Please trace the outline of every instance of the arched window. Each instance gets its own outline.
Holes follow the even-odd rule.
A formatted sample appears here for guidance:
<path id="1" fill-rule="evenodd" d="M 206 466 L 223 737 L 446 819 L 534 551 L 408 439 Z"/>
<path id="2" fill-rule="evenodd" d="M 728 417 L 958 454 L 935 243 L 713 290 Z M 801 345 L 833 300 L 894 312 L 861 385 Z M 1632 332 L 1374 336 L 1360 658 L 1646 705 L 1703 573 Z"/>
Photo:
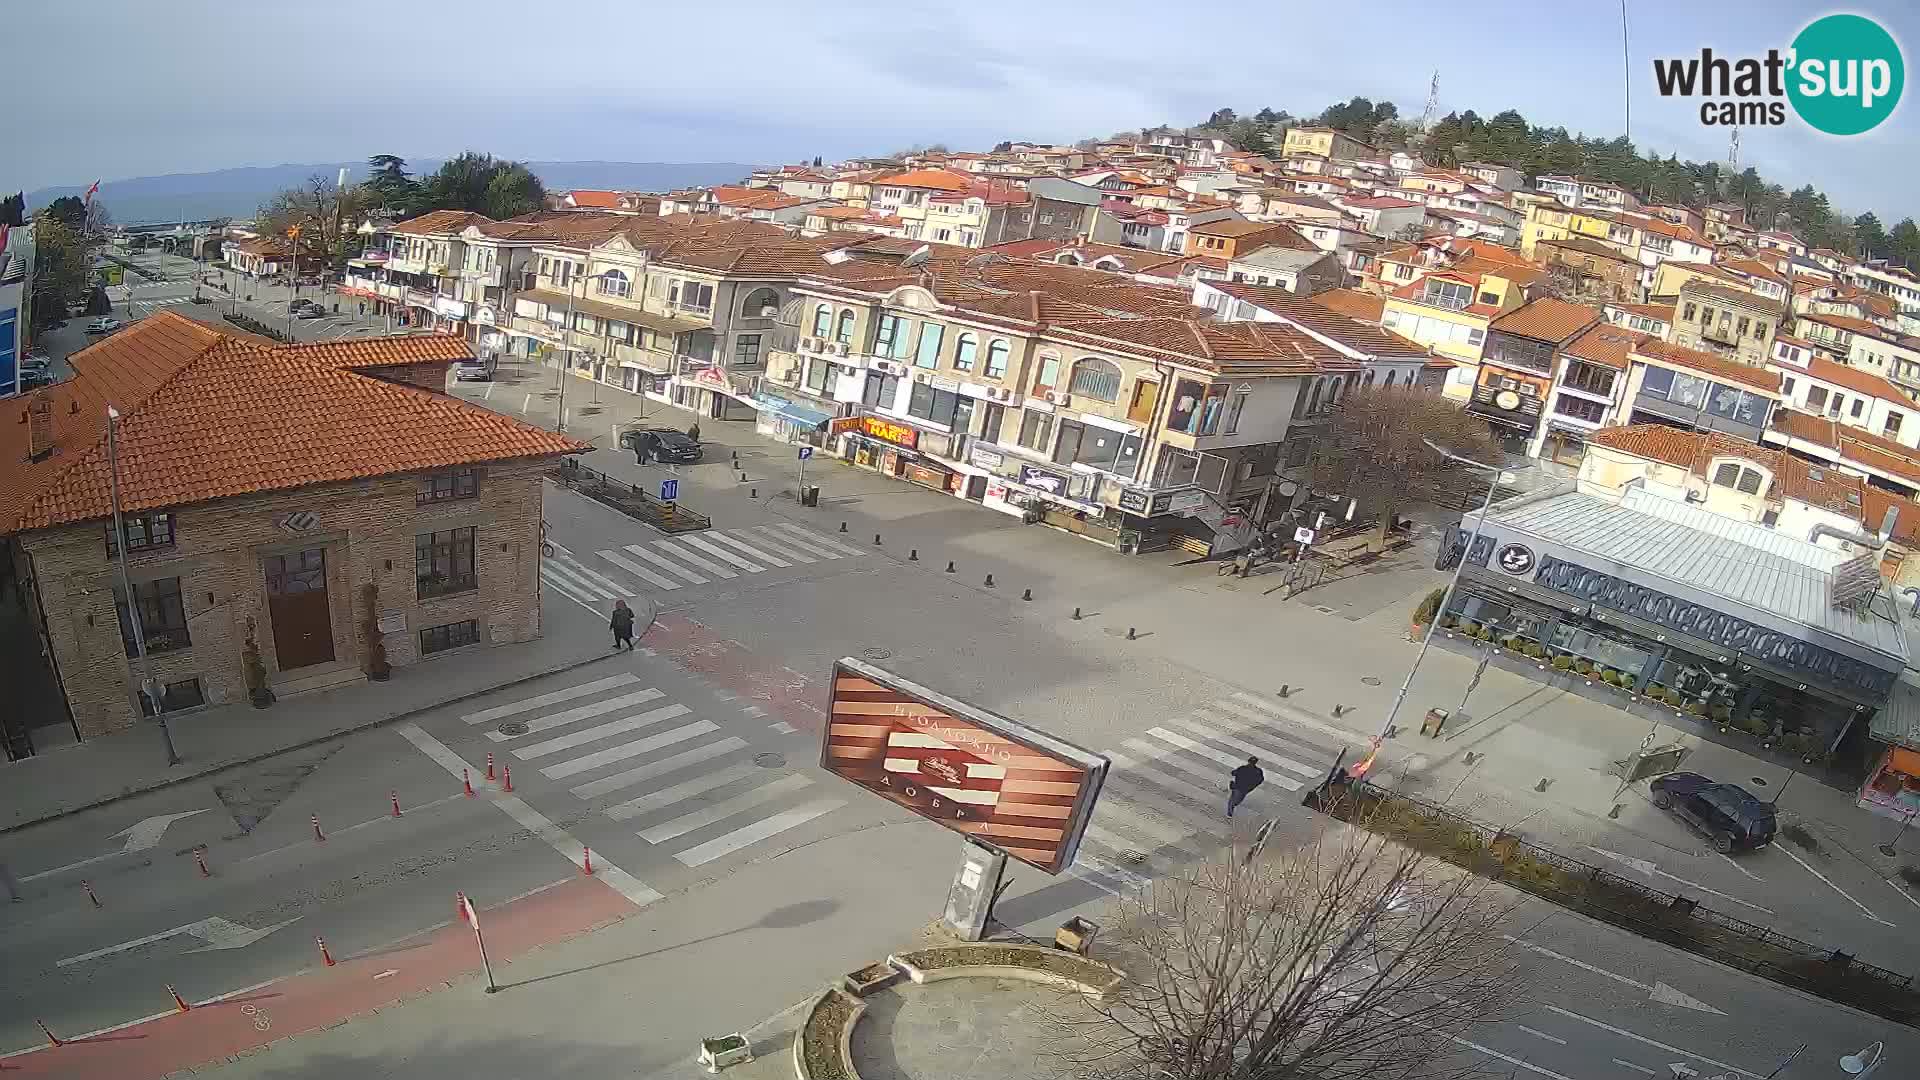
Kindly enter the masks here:
<path id="1" fill-rule="evenodd" d="M 855 318 L 855 314 L 850 308 L 840 313 L 835 330 L 835 340 L 841 343 L 851 345 L 853 341 Z"/>
<path id="2" fill-rule="evenodd" d="M 1362 387 L 1370 387 L 1374 384 L 1375 372 L 1369 369 L 1362 377 Z"/>
<path id="3" fill-rule="evenodd" d="M 816 308 L 812 329 L 812 335 L 823 339 L 829 334 L 832 317 L 830 305 L 822 304 Z"/>
<path id="4" fill-rule="evenodd" d="M 995 340 L 989 347 L 984 375 L 989 378 L 999 379 L 1006 376 L 1010 346 L 1005 340 Z"/>
<path id="5" fill-rule="evenodd" d="M 1390 370 L 1387 374 L 1385 379 L 1384 386 L 1390 388 L 1394 386 L 1397 374 L 1397 372 Z"/>
<path id="6" fill-rule="evenodd" d="M 1121 373 L 1117 366 L 1100 359 L 1088 357 L 1076 363 L 1072 372 L 1069 385 L 1069 393 L 1086 395 L 1103 401 L 1113 402 L 1118 400 L 1121 378 Z"/>
<path id="7" fill-rule="evenodd" d="M 964 372 L 970 372 L 974 369 L 977 347 L 977 341 L 974 335 L 968 333 L 964 333 L 959 336 L 956 345 L 956 349 L 953 365 L 956 370 Z"/>
<path id="8" fill-rule="evenodd" d="M 780 302 L 777 290 L 770 288 L 762 288 L 750 292 L 740 307 L 740 316 L 747 318 L 763 318 L 776 316 L 779 312 Z"/>
<path id="9" fill-rule="evenodd" d="M 630 282 L 626 275 L 618 270 L 609 270 L 597 276 L 597 291 L 604 295 L 609 295 L 619 297 L 626 297 L 630 295 Z"/>
<path id="10" fill-rule="evenodd" d="M 1318 413 L 1321 407 L 1322 393 L 1325 386 L 1324 380 L 1316 380 L 1309 399 L 1306 412 L 1309 416 Z"/>

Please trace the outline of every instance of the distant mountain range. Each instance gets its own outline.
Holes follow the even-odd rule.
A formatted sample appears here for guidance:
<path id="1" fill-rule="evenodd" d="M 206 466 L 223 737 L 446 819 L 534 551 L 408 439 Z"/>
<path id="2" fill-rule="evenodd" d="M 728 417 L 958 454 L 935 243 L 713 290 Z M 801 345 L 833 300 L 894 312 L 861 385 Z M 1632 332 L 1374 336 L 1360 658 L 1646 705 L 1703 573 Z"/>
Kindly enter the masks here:
<path id="1" fill-rule="evenodd" d="M 365 161 L 234 168 L 203 172 L 129 178 L 102 182 L 98 195 L 119 225 L 223 217 L 248 218 L 277 191 L 301 184 L 316 173 L 333 178 L 343 166 L 349 169 L 349 182 L 366 179 L 368 171 Z M 575 161 L 527 163 L 550 191 L 576 188 L 663 191 L 737 181 L 753 168 L 739 163 L 684 163 Z M 25 194 L 29 212 L 63 196 L 84 194 L 84 186 L 46 187 Z M 409 169 L 416 177 L 433 172 L 441 163 L 438 159 L 409 160 Z"/>

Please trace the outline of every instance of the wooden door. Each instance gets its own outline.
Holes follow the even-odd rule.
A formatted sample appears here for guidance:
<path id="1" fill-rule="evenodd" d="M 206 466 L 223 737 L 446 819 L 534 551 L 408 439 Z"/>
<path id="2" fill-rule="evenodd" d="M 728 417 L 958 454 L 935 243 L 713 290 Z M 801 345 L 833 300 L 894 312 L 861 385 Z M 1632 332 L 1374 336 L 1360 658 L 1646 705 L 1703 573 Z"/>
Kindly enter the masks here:
<path id="1" fill-rule="evenodd" d="M 286 671 L 331 661 L 335 658 L 326 577 L 325 550 L 317 548 L 295 553 L 267 556 L 265 563 L 269 608 L 279 669 Z"/>

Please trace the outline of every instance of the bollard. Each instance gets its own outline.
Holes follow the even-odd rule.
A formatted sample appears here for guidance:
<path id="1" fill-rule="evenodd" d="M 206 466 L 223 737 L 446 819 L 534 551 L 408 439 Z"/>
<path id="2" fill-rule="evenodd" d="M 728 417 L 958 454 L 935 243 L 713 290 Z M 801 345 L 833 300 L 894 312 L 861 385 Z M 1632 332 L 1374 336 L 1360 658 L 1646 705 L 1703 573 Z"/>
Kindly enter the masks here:
<path id="1" fill-rule="evenodd" d="M 390 791 L 391 817 L 398 818 L 402 816 L 402 810 L 397 795 L 397 791 Z"/>
<path id="2" fill-rule="evenodd" d="M 1545 792 L 1550 784 L 1550 779 L 1544 777 L 1539 780 L 1534 789 L 1537 792 Z"/>
<path id="3" fill-rule="evenodd" d="M 589 848 L 583 846 L 583 871 L 586 876 L 592 876 L 594 872 L 591 857 L 591 852 Z"/>
<path id="4" fill-rule="evenodd" d="M 984 583 L 984 587 L 989 588 L 995 587 L 992 573 L 988 573 L 985 578 Z"/>
<path id="5" fill-rule="evenodd" d="M 211 876 L 209 868 L 206 861 L 204 848 L 195 848 L 195 855 L 199 872 L 203 878 Z"/>
<path id="6" fill-rule="evenodd" d="M 318 821 L 317 814 L 313 814 L 311 818 L 312 828 L 316 842 L 325 842 L 325 837 Z"/>
<path id="7" fill-rule="evenodd" d="M 1289 697 L 1292 691 L 1291 685 L 1283 683 L 1277 692 L 1279 697 L 1284 698 Z"/>
<path id="8" fill-rule="evenodd" d="M 1332 711 L 1332 715 L 1336 718 L 1341 717 L 1344 713 L 1346 707 L 1341 704 L 1334 704 Z"/>
<path id="9" fill-rule="evenodd" d="M 182 1013 L 190 1011 L 191 1007 L 171 984 L 167 984 L 166 989 L 173 998 L 177 1011 Z"/>
<path id="10" fill-rule="evenodd" d="M 1479 756 L 1475 752 L 1469 751 L 1464 755 L 1463 764 L 1470 767 L 1475 763 Z"/>
<path id="11" fill-rule="evenodd" d="M 325 966 L 330 967 L 336 966 L 336 962 L 330 953 L 322 937 L 316 936 L 316 943 Z"/>
<path id="12" fill-rule="evenodd" d="M 757 499 L 757 487 L 750 487 L 750 499 Z"/>
<path id="13" fill-rule="evenodd" d="M 848 523 L 842 520 L 838 531 L 843 534 L 848 532 Z"/>
<path id="14" fill-rule="evenodd" d="M 458 921 L 464 924 L 467 920 L 466 911 L 466 900 L 464 891 L 457 891 L 456 896 L 456 917 Z"/>
<path id="15" fill-rule="evenodd" d="M 469 769 L 462 768 L 464 796 L 470 798 L 475 797 L 475 792 L 471 783 Z"/>
<path id="16" fill-rule="evenodd" d="M 882 538 L 880 534 L 876 533 L 873 542 L 874 546 L 882 546 Z"/>
<path id="17" fill-rule="evenodd" d="M 511 778 L 511 770 L 510 765 L 503 765 L 503 791 L 511 793 L 514 789 Z"/>
<path id="18" fill-rule="evenodd" d="M 748 481 L 749 477 L 747 473 L 743 470 L 740 474 L 739 478 L 740 482 L 744 482 Z"/>
<path id="19" fill-rule="evenodd" d="M 1129 626 L 1127 633 L 1127 640 L 1131 641 L 1136 640 L 1137 634 L 1137 628 Z"/>
<path id="20" fill-rule="evenodd" d="M 1073 611 L 1072 618 L 1077 621 L 1083 619 L 1082 610 L 1080 607 L 1076 607 Z"/>
<path id="21" fill-rule="evenodd" d="M 950 560 L 947 564 L 945 570 L 946 573 L 955 573 L 955 566 L 954 562 Z"/>
<path id="22" fill-rule="evenodd" d="M 49 1047 L 58 1047 L 63 1045 L 63 1041 L 53 1034 L 44 1021 L 36 1019 L 36 1023 L 47 1039 Z"/>
<path id="23" fill-rule="evenodd" d="M 486 759 L 487 763 L 485 777 L 488 782 L 496 781 L 495 761 L 493 752 L 488 752 Z"/>
<path id="24" fill-rule="evenodd" d="M 917 549 L 910 549 L 910 552 L 908 561 L 918 561 Z"/>
<path id="25" fill-rule="evenodd" d="M 1607 815 L 1609 819 L 1618 819 L 1622 809 L 1622 804 L 1614 803 Z"/>
<path id="26" fill-rule="evenodd" d="M 1032 601 L 1033 597 L 1031 588 L 1027 588 L 1023 590 L 1022 601 Z"/>
<path id="27" fill-rule="evenodd" d="M 81 883 L 84 891 L 94 907 L 102 909 L 103 905 L 93 890 L 89 881 L 83 879 Z"/>

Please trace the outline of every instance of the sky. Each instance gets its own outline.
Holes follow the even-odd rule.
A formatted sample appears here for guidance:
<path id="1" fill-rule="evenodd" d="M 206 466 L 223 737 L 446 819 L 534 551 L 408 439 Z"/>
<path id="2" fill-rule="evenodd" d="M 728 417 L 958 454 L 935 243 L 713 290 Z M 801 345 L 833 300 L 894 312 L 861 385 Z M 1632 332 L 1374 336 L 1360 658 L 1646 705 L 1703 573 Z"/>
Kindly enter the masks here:
<path id="1" fill-rule="evenodd" d="M 1651 58 L 1715 53 L 1745 57 L 1786 45 L 1808 20 L 1838 9 L 1878 18 L 1919 62 L 1920 6 L 1889 0 L 1842 9 L 1772 0 L 1626 0 L 1631 62 L 1623 71 L 1620 11 L 1612 5 L 1486 0 L 1466 6 L 1381 0 L 1359 5 L 1220 0 L 1201 6 L 1107 0 L 973 0 L 961 6 L 909 2 L 666 4 L 580 0 L 550 6 L 505 0 L 430 5 L 361 0 L 302 6 L 278 0 L 9 0 L 10 50 L 15 107 L 0 113 L 0 186 L 9 190 L 237 166 L 361 159 L 377 152 L 436 159 L 474 148 L 524 160 L 731 161 L 753 164 L 877 154 L 934 142 L 982 150 L 1003 139 L 1068 142 L 1158 123 L 1195 124 L 1223 105 L 1249 114 L 1264 106 L 1306 115 L 1354 95 L 1395 101 L 1406 118 L 1420 115 L 1435 68 L 1440 76 L 1439 111 L 1519 109 L 1532 123 L 1612 138 L 1625 128 L 1623 89 L 1632 91 L 1631 137 L 1640 149 L 1725 161 L 1726 130 L 1701 125 L 1695 104 L 1657 97 Z M 1800 125 L 1742 129 L 1742 161 L 1790 188 L 1810 182 L 1851 213 L 1871 209 L 1889 222 L 1920 213 L 1920 106 L 1909 100 L 1874 132 L 1842 140 Z"/>

